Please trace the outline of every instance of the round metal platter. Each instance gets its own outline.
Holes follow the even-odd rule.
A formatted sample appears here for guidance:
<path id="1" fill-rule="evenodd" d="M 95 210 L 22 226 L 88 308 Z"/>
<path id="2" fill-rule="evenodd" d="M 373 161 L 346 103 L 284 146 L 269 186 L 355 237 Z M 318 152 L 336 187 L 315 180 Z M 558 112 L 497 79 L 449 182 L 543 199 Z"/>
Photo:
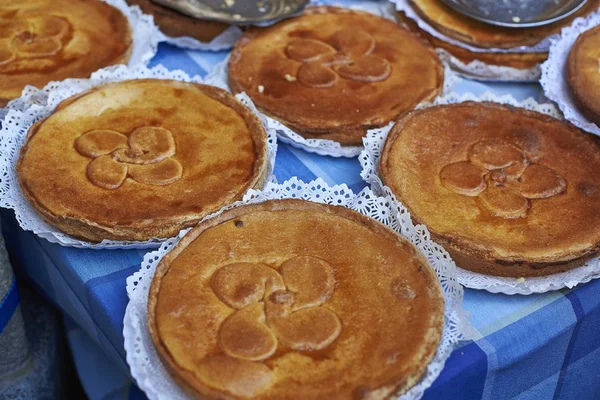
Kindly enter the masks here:
<path id="1" fill-rule="evenodd" d="M 540 26 L 552 23 L 567 17 L 575 12 L 585 4 L 588 0 L 439 0 L 458 12 L 472 18 L 489 24 L 506 27 L 517 28 L 523 28 Z"/>
<path id="2" fill-rule="evenodd" d="M 284 18 L 295 14 L 301 12 L 311 0 L 151 0 L 156 3 L 176 10 L 187 15 L 200 19 L 211 20 L 223 22 L 230 24 L 254 24 Z"/>

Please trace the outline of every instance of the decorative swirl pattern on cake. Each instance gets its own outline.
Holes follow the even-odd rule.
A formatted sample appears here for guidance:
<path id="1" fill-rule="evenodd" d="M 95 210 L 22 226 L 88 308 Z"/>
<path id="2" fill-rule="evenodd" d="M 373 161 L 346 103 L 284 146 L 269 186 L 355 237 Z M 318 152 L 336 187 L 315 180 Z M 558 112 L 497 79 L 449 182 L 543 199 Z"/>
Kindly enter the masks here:
<path id="1" fill-rule="evenodd" d="M 278 271 L 266 265 L 257 263 L 237 263 L 226 265 L 215 272 L 211 279 L 211 287 L 218 298 L 230 307 L 236 310 L 220 325 L 218 336 L 218 344 L 225 355 L 236 359 L 248 361 L 264 361 L 275 353 L 280 343 L 288 348 L 299 351 L 312 351 L 326 348 L 340 335 L 341 323 L 337 314 L 322 306 L 333 294 L 336 282 L 333 267 L 322 259 L 310 256 L 298 256 L 283 263 Z"/>
<path id="2" fill-rule="evenodd" d="M 39 59 L 51 58 L 59 54 L 64 47 L 70 40 L 72 27 L 68 20 L 62 17 L 49 15 L 36 15 L 24 15 L 10 19 L 6 18 L 0 19 L 0 71 L 7 73 L 27 70 L 31 59 L 39 60 L 35 63 L 37 69 L 44 69 L 50 65 L 40 64 Z"/>
<path id="3" fill-rule="evenodd" d="M 467 160 L 445 166 L 440 172 L 440 178 L 444 187 L 462 195 L 472 197 L 478 196 L 491 215 L 511 219 L 525 217 L 529 208 L 531 200 L 549 198 L 565 191 L 567 185 L 565 179 L 550 167 L 533 162 L 526 152 L 515 145 L 501 139 L 486 139 L 473 144 L 468 151 Z"/>
<path id="4" fill-rule="evenodd" d="M 172 134 L 169 130 L 158 127 L 141 127 L 132 132 L 129 137 L 113 130 L 93 130 L 82 135 L 75 142 L 75 148 L 81 155 L 93 159 L 88 165 L 86 173 L 88 178 L 94 185 L 106 189 L 118 189 L 128 177 L 140 183 L 154 185 L 167 185 L 179 180 L 184 172 L 181 164 L 173 158 L 176 148 Z"/>
<path id="5" fill-rule="evenodd" d="M 372 54 L 376 44 L 374 38 L 365 31 L 346 29 L 335 33 L 331 39 L 331 45 L 322 41 L 314 39 L 297 39 L 288 44 L 285 50 L 288 57 L 302 63 L 297 73 L 297 80 L 307 86 L 317 88 L 325 88 L 334 86 L 338 75 L 346 79 L 365 82 L 375 82 L 382 81 L 388 78 L 391 72 L 391 66 L 386 60 Z"/>

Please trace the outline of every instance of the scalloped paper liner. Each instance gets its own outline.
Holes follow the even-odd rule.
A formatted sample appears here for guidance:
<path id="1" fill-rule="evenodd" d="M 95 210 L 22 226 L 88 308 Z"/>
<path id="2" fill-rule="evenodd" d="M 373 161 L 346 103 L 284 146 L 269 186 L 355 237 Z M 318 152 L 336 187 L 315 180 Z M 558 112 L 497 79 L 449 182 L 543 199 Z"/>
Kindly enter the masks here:
<path id="1" fill-rule="evenodd" d="M 578 18 L 572 26 L 564 28 L 561 32 L 561 38 L 554 41 L 550 49 L 548 60 L 542 64 L 542 76 L 540 82 L 546 96 L 551 100 L 555 102 L 563 113 L 565 118 L 576 126 L 596 135 L 600 135 L 600 127 L 591 121 L 580 112 L 578 107 L 569 87 L 566 77 L 566 69 L 567 59 L 571 49 L 580 34 L 596 26 L 600 25 L 600 10 L 593 14 L 590 18 L 584 19 Z"/>
<path id="2" fill-rule="evenodd" d="M 191 50 L 206 51 L 220 51 L 229 49 L 233 47 L 242 34 L 242 30 L 236 26 L 230 26 L 214 38 L 209 42 L 202 42 L 197 39 L 187 36 L 174 37 L 166 35 L 161 30 L 159 33 L 161 42 L 165 42 L 178 47 Z"/>

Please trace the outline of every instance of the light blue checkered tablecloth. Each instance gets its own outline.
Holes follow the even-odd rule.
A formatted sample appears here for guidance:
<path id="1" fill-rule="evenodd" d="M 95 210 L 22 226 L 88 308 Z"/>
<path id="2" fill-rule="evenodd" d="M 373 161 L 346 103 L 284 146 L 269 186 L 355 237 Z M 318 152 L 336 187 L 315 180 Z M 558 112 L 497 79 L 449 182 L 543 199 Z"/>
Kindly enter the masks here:
<path id="1" fill-rule="evenodd" d="M 600 399 L 600 279 L 575 289 L 530 296 L 509 296 L 466 289 L 464 307 L 471 312 L 476 331 L 476 338 L 453 353 L 440 377 L 426 393 L 425 399 Z M 27 276 L 42 293 L 64 312 L 68 336 L 77 368 L 85 389 L 91 399 L 145 399 L 143 395 L 129 379 L 122 338 L 124 312 L 128 300 L 125 288 L 125 279 L 139 269 L 144 250 L 99 251 L 67 248 L 48 242 L 20 229 L 11 212 L 3 211 L 2 226 L 15 269 Z M 360 167 L 357 159 L 341 159 L 312 155 L 280 142 L 275 173 L 280 182 L 295 175 L 306 182 L 321 176 L 328 184 L 346 183 L 356 193 L 366 186 L 359 177 Z M 162 44 L 151 65 L 162 64 L 170 69 L 182 69 L 191 75 L 204 75 L 227 54 L 186 51 Z M 481 93 L 489 89 L 498 94 L 510 93 L 520 100 L 532 96 L 540 101 L 541 93 L 538 85 L 510 84 L 482 84 L 464 80 L 456 86 L 455 91 Z"/>

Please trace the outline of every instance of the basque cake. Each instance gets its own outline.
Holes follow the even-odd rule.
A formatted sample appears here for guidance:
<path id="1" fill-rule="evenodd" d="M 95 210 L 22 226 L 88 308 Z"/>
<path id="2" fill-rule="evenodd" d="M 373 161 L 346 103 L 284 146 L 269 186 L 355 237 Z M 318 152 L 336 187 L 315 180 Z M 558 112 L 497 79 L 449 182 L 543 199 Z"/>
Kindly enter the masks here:
<path id="1" fill-rule="evenodd" d="M 174 236 L 182 229 L 196 224 L 206 215 L 242 198 L 248 189 L 262 186 L 267 174 L 267 142 L 266 133 L 259 119 L 229 93 L 215 87 L 172 80 L 142 79 L 101 85 L 63 101 L 48 117 L 39 121 L 30 128 L 17 165 L 19 181 L 24 194 L 47 221 L 69 235 L 94 242 L 104 240 L 143 240 Z"/>
<path id="2" fill-rule="evenodd" d="M 234 92 L 246 92 L 260 110 L 307 138 L 331 139 L 345 145 L 362 145 L 362 138 L 368 129 L 384 126 L 410 110 L 423 101 L 431 100 L 441 93 L 444 80 L 443 66 L 433 49 L 416 36 L 396 23 L 368 13 L 341 8 L 320 6 L 309 8 L 300 16 L 282 21 L 266 28 L 250 28 L 236 44 L 229 62 L 229 84 Z"/>
<path id="3" fill-rule="evenodd" d="M 30 0 L 26 1 L 4 1 L 0 6 L 0 106 L 4 106 L 11 100 L 20 96 L 26 84 L 41 88 L 51 81 L 59 81 L 69 78 L 87 78 L 96 70 L 110 65 L 127 63 L 132 49 L 132 33 L 127 19 L 120 10 L 100 0 Z"/>
<path id="4" fill-rule="evenodd" d="M 425 257 L 407 240 L 379 222 L 344 207 L 287 199 L 237 207 L 201 223 L 187 234 L 159 263 L 149 292 L 148 309 L 148 326 L 157 350 L 165 366 L 178 383 L 197 399 L 305 400 L 310 399 L 388 399 L 405 392 L 417 383 L 437 351 L 444 324 L 444 301 L 437 276 Z"/>

